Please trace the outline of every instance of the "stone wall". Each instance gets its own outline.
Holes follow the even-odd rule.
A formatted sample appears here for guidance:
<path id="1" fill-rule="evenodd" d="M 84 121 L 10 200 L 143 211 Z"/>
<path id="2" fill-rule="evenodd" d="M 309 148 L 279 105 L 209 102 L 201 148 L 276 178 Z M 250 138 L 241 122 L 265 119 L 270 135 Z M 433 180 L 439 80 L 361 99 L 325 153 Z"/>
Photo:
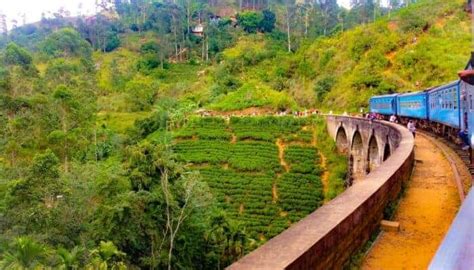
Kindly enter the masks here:
<path id="1" fill-rule="evenodd" d="M 340 126 L 345 126 L 350 138 L 356 131 L 360 132 L 363 141 L 367 141 L 371 134 L 380 134 L 378 144 L 383 145 L 382 139 L 388 139 L 383 143 L 389 143 L 392 148 L 390 157 L 358 182 L 343 193 L 266 243 L 262 246 L 228 267 L 228 269 L 257 269 L 261 270 L 292 269 L 340 269 L 357 250 L 368 240 L 370 236 L 377 228 L 383 216 L 383 211 L 388 204 L 396 199 L 401 189 L 402 183 L 410 178 L 414 160 L 414 141 L 412 136 L 404 127 L 384 122 L 372 122 L 359 118 L 332 116 L 327 116 L 328 133 L 335 139 Z"/>

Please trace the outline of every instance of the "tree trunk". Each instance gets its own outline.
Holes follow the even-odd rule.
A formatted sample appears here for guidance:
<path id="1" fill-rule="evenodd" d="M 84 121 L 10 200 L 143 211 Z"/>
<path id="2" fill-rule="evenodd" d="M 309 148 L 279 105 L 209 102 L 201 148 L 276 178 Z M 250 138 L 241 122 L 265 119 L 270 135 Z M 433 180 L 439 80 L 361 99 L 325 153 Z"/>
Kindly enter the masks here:
<path id="1" fill-rule="evenodd" d="M 191 11 L 191 6 L 190 8 L 191 1 L 188 1 L 187 6 L 187 24 L 186 37 L 186 41 L 189 42 L 189 38 L 190 24 L 190 19 L 191 13 L 190 15 Z"/>
<path id="2" fill-rule="evenodd" d="M 286 12 L 287 18 L 287 38 L 288 48 L 288 52 L 291 52 L 291 42 L 290 25 L 290 13 L 288 3 L 287 4 L 287 8 Z"/>
<path id="3" fill-rule="evenodd" d="M 205 59 L 205 37 L 203 37 L 202 44 L 201 58 L 203 62 Z"/>
<path id="4" fill-rule="evenodd" d="M 305 26 L 304 37 L 307 38 L 308 32 L 309 16 L 308 12 L 310 11 L 306 10 L 305 15 Z"/>
<path id="5" fill-rule="evenodd" d="M 209 60 L 209 47 L 208 40 L 206 37 L 206 62 L 210 61 Z"/>
<path id="6" fill-rule="evenodd" d="M 175 47 L 175 56 L 177 62 L 178 60 L 178 42 L 176 25 L 175 24 L 174 31 Z"/>

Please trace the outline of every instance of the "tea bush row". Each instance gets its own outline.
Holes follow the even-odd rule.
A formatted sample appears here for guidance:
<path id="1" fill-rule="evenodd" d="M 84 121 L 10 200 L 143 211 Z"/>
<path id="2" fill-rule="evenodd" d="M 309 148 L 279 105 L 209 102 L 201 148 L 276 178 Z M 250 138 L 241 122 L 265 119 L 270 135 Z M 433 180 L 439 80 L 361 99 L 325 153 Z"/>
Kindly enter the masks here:
<path id="1" fill-rule="evenodd" d="M 317 149 L 313 147 L 306 147 L 295 145 L 290 145 L 285 149 L 284 156 L 285 161 L 290 165 L 290 171 L 295 173 L 312 174 L 316 175 L 320 174 L 321 168 L 316 164 L 319 164 L 319 153 Z"/>
<path id="2" fill-rule="evenodd" d="M 177 142 L 174 146 L 174 150 L 177 154 L 179 160 L 189 163 L 200 164 L 207 163 L 216 165 L 227 163 L 233 168 L 240 171 L 266 171 L 271 170 L 277 172 L 281 171 L 282 169 L 278 159 L 278 149 L 275 144 L 263 142 L 240 142 L 233 144 L 227 142 L 208 140 L 200 140 L 198 141 L 185 141 Z"/>

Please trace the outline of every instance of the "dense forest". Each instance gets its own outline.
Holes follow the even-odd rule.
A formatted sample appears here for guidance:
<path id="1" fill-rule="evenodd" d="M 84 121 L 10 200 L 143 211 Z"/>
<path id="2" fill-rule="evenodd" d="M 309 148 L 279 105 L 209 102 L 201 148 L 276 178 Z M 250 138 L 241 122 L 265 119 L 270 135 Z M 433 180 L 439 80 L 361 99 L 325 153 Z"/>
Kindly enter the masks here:
<path id="1" fill-rule="evenodd" d="M 336 0 L 293 1 L 229 0 L 129 1 L 97 1 L 97 15 L 72 14 L 64 9 L 45 14 L 40 22 L 22 25 L 0 13 L 0 267 L 8 269 L 46 268 L 86 269 L 222 269 L 342 191 L 346 160 L 335 154 L 332 143 L 323 137 L 324 124 L 317 119 L 295 120 L 232 118 L 226 124 L 215 118 L 201 122 L 192 115 L 199 109 L 226 112 L 254 108 L 275 112 L 312 108 L 353 111 L 366 106 L 368 97 L 375 93 L 418 90 L 454 79 L 467 60 L 470 42 L 469 15 L 464 12 L 463 1 L 424 0 L 401 1 L 391 0 L 388 6 L 372 0 L 353 0 L 351 10 L 339 7 Z M 323 193 L 320 152 L 327 158 L 330 171 L 329 191 Z M 249 191 L 240 186 L 256 174 L 267 189 Z M 287 155 L 289 167 L 286 172 L 278 162 L 278 150 L 275 143 L 289 142 L 282 155 Z M 297 198 L 304 207 L 294 209 L 293 200 L 296 180 L 301 179 L 300 187 L 311 187 Z M 242 199 L 252 204 L 256 219 L 234 200 Z M 262 152 L 257 161 L 247 160 L 253 148 Z M 272 183 L 282 190 L 278 202 L 272 194 Z M 251 200 L 248 191 L 260 194 L 265 203 Z M 224 184 L 235 185 L 236 194 L 227 195 Z M 231 160 L 230 155 L 238 153 L 243 158 Z M 290 145 L 293 140 L 304 147 Z M 225 184 L 218 179 L 230 179 Z"/>

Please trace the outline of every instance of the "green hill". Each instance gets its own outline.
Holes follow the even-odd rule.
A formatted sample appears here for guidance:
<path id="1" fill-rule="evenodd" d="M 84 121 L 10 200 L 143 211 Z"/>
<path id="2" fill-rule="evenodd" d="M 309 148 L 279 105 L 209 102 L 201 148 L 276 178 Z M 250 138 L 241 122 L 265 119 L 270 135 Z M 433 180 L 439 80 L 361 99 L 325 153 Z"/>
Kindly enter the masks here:
<path id="1" fill-rule="evenodd" d="M 294 99 L 301 106 L 314 106 L 337 110 L 356 110 L 360 107 L 366 107 L 370 95 L 421 90 L 457 79 L 457 71 L 463 69 L 470 54 L 470 15 L 463 10 L 463 1 L 420 1 L 393 14 L 390 18 L 384 17 L 371 24 L 362 25 L 329 38 L 320 38 L 312 42 L 307 42 L 294 54 L 287 53 L 272 46 L 275 42 L 267 37 L 255 36 L 242 37 L 235 47 L 226 50 L 223 54 L 224 63 L 219 64 L 214 72 L 214 77 L 223 78 L 222 73 L 237 82 L 242 80 L 249 81 L 256 88 L 266 87 L 283 93 Z M 229 94 L 228 99 L 235 95 L 234 102 L 227 100 L 228 103 L 236 103 L 242 98 L 236 94 Z"/>

